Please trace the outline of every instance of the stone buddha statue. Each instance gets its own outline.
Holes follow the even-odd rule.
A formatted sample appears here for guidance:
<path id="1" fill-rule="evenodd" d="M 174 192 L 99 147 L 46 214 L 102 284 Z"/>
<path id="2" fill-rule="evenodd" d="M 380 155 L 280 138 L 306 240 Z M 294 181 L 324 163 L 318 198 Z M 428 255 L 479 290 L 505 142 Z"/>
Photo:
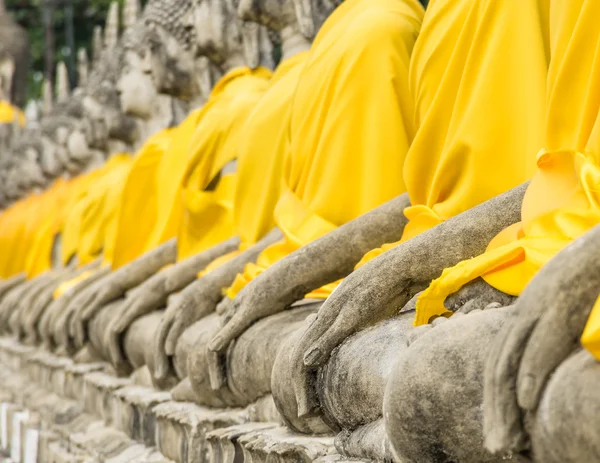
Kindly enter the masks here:
<path id="1" fill-rule="evenodd" d="M 525 187 L 521 186 L 453 218 L 389 251 L 348 276 L 329 298 L 316 317 L 308 320 L 305 334 L 288 335 L 279 348 L 271 383 L 275 400 L 286 422 L 296 430 L 306 432 L 343 429 L 353 431 L 338 436 L 338 449 L 347 455 L 368 458 L 390 458 L 390 447 L 385 442 L 385 432 L 381 415 L 385 386 L 397 357 L 419 332 L 412 333 L 411 299 L 448 265 L 475 254 L 487 246 L 488 240 L 501 229 L 517 221 Z M 348 274 L 370 245 L 391 239 L 385 231 L 398 230 L 398 240 L 407 221 L 402 211 L 410 204 L 404 195 L 341 227 L 280 261 L 259 276 L 234 299 L 233 323 L 229 323 L 209 347 L 227 358 L 225 380 L 229 388 L 242 387 L 239 378 L 247 379 L 234 362 L 233 352 L 237 349 L 247 349 L 245 358 L 268 357 L 249 347 L 252 337 L 265 330 L 271 317 L 316 288 Z M 492 302 L 508 306 L 514 298 L 477 281 L 447 302 L 455 310 L 468 311 L 485 307 Z M 196 396 L 202 403 L 215 397 L 205 373 L 208 366 L 206 347 L 210 337 L 207 332 L 204 345 L 198 344 L 188 358 L 188 371 Z M 479 448 L 479 453 L 473 455 L 474 461 L 496 461 L 475 443 L 472 448 Z M 434 249 L 434 243 L 453 243 L 443 249 Z M 384 268 L 396 277 L 386 277 L 380 272 Z M 351 250 L 342 243 L 353 242 Z M 411 455 L 412 461 L 424 461 Z M 258 315 L 247 318 L 251 311 Z M 218 391 L 232 392 L 227 387 Z"/>
<path id="2" fill-rule="evenodd" d="M 109 310 L 105 308 L 91 324 L 89 335 L 97 340 L 93 344 L 101 350 L 108 344 L 114 349 L 120 350 L 119 334 L 127 329 L 133 320 L 143 314 L 163 307 L 169 295 L 183 288 L 196 279 L 196 274 L 214 259 L 235 249 L 237 240 L 228 240 L 205 251 L 183 260 L 172 267 L 157 274 L 129 292 L 125 301 L 125 307 L 113 321 L 123 325 L 119 332 L 111 328 L 112 342 L 107 343 L 102 336 L 106 330 L 106 322 L 109 318 Z M 252 62 L 254 67 L 264 63 L 265 59 L 271 60 L 270 41 L 267 48 L 262 35 L 264 49 L 259 46 L 261 42 L 260 30 L 255 28 L 247 33 L 258 37 L 254 46 L 243 46 L 239 25 L 234 23 L 235 29 L 231 30 L 231 26 L 225 26 L 225 20 L 221 19 L 219 23 L 225 30 L 218 34 L 208 35 L 205 39 L 199 34 L 197 53 L 210 56 L 212 68 L 224 73 Z M 140 366 L 147 363 L 147 358 L 153 356 L 151 351 L 144 353 L 139 350 L 149 343 L 139 338 L 140 334 L 149 335 L 155 331 L 148 323 L 154 322 L 155 329 L 161 313 L 155 313 L 133 324 L 124 337 L 124 352 L 134 366 Z M 172 93 L 173 89 L 167 72 L 159 72 L 155 79 L 159 87 Z M 237 261 L 237 267 L 229 271 L 232 278 L 245 261 L 257 252 L 253 250 L 243 254 Z M 168 50 L 158 51 L 155 46 L 152 53 L 165 57 Z M 230 6 L 229 15 L 235 19 L 235 13 Z M 142 258 L 134 265 L 139 265 L 147 256 Z M 219 288 L 213 283 L 217 292 Z M 204 78 L 204 86 L 208 79 Z"/>
<path id="3" fill-rule="evenodd" d="M 151 66 L 148 62 L 151 56 L 148 42 L 152 34 L 141 18 L 132 28 L 125 31 L 122 38 L 122 46 L 124 51 L 120 77 L 117 83 L 121 107 L 124 113 L 136 118 L 139 126 L 140 135 L 135 147 L 137 149 L 153 134 L 165 128 L 175 126 L 183 120 L 186 103 L 179 99 L 159 92 L 153 82 L 151 74 L 148 70 Z"/>
<path id="4" fill-rule="evenodd" d="M 228 385 L 218 390 L 212 390 L 210 379 L 207 375 L 208 367 L 206 344 L 220 324 L 220 316 L 214 312 L 215 306 L 222 298 L 218 290 L 233 280 L 232 270 L 240 271 L 240 262 L 233 261 L 202 277 L 182 292 L 180 301 L 174 300 L 167 310 L 168 317 L 162 323 L 158 346 L 158 363 L 162 363 L 163 372 L 158 372 L 159 377 L 165 373 L 164 360 L 165 342 L 170 345 L 168 354 L 172 356 L 175 373 L 181 378 L 190 377 L 172 391 L 176 400 L 193 400 L 205 405 L 218 406 L 247 405 L 270 392 L 270 369 L 273 363 L 275 352 L 264 345 L 267 340 L 274 346 L 296 328 L 303 318 L 314 311 L 314 305 L 306 305 L 260 325 L 239 343 L 229 355 L 231 371 L 227 372 Z M 276 5 L 266 4 L 255 4 L 251 7 L 243 2 L 238 7 L 238 16 L 248 20 L 254 20 L 270 27 L 281 35 L 283 58 L 287 59 L 309 48 L 312 37 L 303 35 L 295 15 L 292 1 Z M 270 236 L 279 239 L 280 231 L 273 231 Z M 253 362 L 245 363 L 241 358 L 253 358 Z M 256 336 L 260 333 L 270 332 L 268 336 Z M 172 323 L 174 328 L 168 332 Z M 264 243 L 259 246 L 264 250 Z M 172 309 L 179 309 L 169 314 Z M 189 389 L 193 386 L 194 393 Z M 215 280 L 220 284 L 215 286 Z"/>

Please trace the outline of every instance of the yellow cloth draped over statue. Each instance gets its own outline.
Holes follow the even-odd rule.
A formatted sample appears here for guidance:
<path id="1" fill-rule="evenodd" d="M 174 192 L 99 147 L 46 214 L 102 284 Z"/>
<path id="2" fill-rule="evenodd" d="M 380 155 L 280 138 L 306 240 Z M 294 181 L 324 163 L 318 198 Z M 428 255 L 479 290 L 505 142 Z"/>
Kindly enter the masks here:
<path id="1" fill-rule="evenodd" d="M 114 221 L 118 208 L 119 195 L 113 193 L 122 190 L 125 178 L 131 167 L 134 158 L 128 154 L 114 154 L 101 169 L 103 174 L 89 186 L 85 201 L 86 205 L 82 215 L 79 233 L 79 243 L 77 253 L 80 265 L 85 265 L 96 259 L 103 251 L 106 239 L 107 229 L 111 221 Z"/>
<path id="2" fill-rule="evenodd" d="M 238 276 L 227 293 L 231 298 L 260 273 L 285 256 L 340 226 L 405 192 L 402 171 L 406 154 L 414 135 L 413 106 L 408 87 L 409 60 L 423 17 L 423 7 L 415 0 L 348 0 L 340 5 L 327 20 L 317 35 L 304 65 L 293 100 L 289 125 L 290 149 L 284 162 L 284 182 L 282 193 L 275 210 L 275 222 L 286 238 L 268 248 L 258 258 L 256 264 L 248 264 L 243 273 Z M 308 296 L 313 297 L 326 297 L 331 288 L 325 288 Z"/>
<path id="3" fill-rule="evenodd" d="M 109 252 L 105 254 L 105 258 L 116 269 L 134 260 L 143 254 L 176 235 L 176 228 L 172 222 L 181 217 L 181 208 L 176 207 L 180 184 L 184 172 L 187 149 L 196 126 L 199 111 L 194 111 L 176 128 L 163 130 L 152 136 L 143 146 L 136 155 L 123 187 L 116 219 L 116 230 L 114 234 L 114 242 L 108 246 Z"/>
<path id="4" fill-rule="evenodd" d="M 74 183 L 69 194 L 69 197 L 65 206 L 65 216 L 61 231 L 61 260 L 63 265 L 67 265 L 71 259 L 77 255 L 81 226 L 81 220 L 86 206 L 85 199 L 92 184 L 101 177 L 102 173 L 101 167 L 80 175 L 73 180 Z"/>
<path id="5" fill-rule="evenodd" d="M 22 111 L 18 108 L 10 104 L 9 102 L 0 100 L 0 124 L 11 124 L 16 121 L 22 128 L 25 124 L 25 117 Z"/>
<path id="6" fill-rule="evenodd" d="M 49 201 L 48 208 L 43 211 L 43 222 L 36 234 L 33 242 L 27 254 L 25 270 L 28 278 L 33 278 L 43 273 L 52 269 L 52 255 L 56 237 L 60 232 L 63 226 L 67 213 L 66 205 L 68 204 L 70 194 L 72 194 L 74 186 L 77 182 L 73 180 L 58 179 L 47 191 Z"/>
<path id="7" fill-rule="evenodd" d="M 237 178 L 233 208 L 233 218 L 235 234 L 241 239 L 239 249 L 214 260 L 199 276 L 203 276 L 257 243 L 262 238 L 275 227 L 274 209 L 280 195 L 283 160 L 289 146 L 287 135 L 291 102 L 307 52 L 302 52 L 280 63 L 269 82 L 269 87 L 249 115 L 240 135 L 238 150 Z"/>
<path id="8" fill-rule="evenodd" d="M 2 214 L 5 218 L 2 224 L 3 245 L 3 249 L 8 251 L 3 253 L 3 265 L 2 276 L 6 278 L 13 276 L 24 271 L 25 260 L 27 251 L 31 236 L 32 224 L 40 216 L 36 216 L 41 202 L 40 194 L 34 193 L 19 201 L 14 204 L 6 211 Z"/>
<path id="9" fill-rule="evenodd" d="M 233 204 L 238 173 L 222 173 L 223 168 L 238 157 L 241 133 L 248 116 L 268 87 L 271 71 L 264 68 L 251 69 L 247 67 L 234 69 L 221 78 L 214 87 L 208 100 L 202 110 L 202 114 L 190 144 L 186 170 L 183 177 L 181 197 L 183 201 L 184 210 L 178 236 L 178 260 L 183 260 L 210 248 L 234 236 Z"/>
<path id="10" fill-rule="evenodd" d="M 497 289 L 512 295 L 518 295 L 542 266 L 567 245 L 600 223 L 600 198 L 598 194 L 600 178 L 600 73 L 600 33 L 595 20 L 600 16 L 600 3 L 594 0 L 575 0 L 567 2 L 553 2 L 550 15 L 551 62 L 548 75 L 546 124 L 544 149 L 539 152 L 537 160 L 538 170 L 527 190 L 522 205 L 522 221 L 506 229 L 493 239 L 485 253 L 449 269 L 424 292 L 417 303 L 417 322 L 426 323 L 432 316 L 446 313 L 443 303 L 446 297 L 470 281 L 480 276 Z M 597 328 L 600 309 L 596 307 L 581 341 L 600 359 L 600 332 Z"/>
<path id="11" fill-rule="evenodd" d="M 408 220 L 401 241 L 385 245 L 366 254 L 359 266 L 444 221 L 529 180 L 535 172 L 535 155 L 543 138 L 545 85 L 548 63 L 548 0 L 521 2 L 502 0 L 492 2 L 436 0 L 430 2 L 412 57 L 410 81 L 411 91 L 416 102 L 417 133 L 406 159 L 403 173 L 412 205 L 403 211 Z"/>

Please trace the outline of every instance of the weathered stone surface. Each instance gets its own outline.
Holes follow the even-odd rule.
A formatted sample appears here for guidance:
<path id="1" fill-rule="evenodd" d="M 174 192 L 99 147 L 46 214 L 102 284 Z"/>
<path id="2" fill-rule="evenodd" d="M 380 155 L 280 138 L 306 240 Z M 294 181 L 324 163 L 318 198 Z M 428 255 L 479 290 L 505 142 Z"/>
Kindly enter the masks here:
<path id="1" fill-rule="evenodd" d="M 384 414 L 388 434 L 398 461 L 419 463 L 427 461 L 494 462 L 504 461 L 505 457 L 493 455 L 485 450 L 483 443 L 483 386 L 482 382 L 484 365 L 491 346 L 489 340 L 502 326 L 510 315 L 510 307 L 476 312 L 442 321 L 413 342 L 409 347 L 401 352 L 385 391 Z"/>
<path id="2" fill-rule="evenodd" d="M 84 398 L 86 411 L 103 419 L 108 426 L 112 423 L 114 415 L 113 408 L 113 399 L 112 392 L 122 387 L 131 385 L 130 379 L 118 378 L 102 373 L 95 372 L 88 374 L 84 377 Z"/>
<path id="3" fill-rule="evenodd" d="M 157 405 L 171 400 L 171 394 L 167 392 L 158 392 L 152 389 L 138 386 L 128 386 L 115 391 L 116 405 L 116 414 L 115 421 L 118 428 L 124 432 L 131 438 L 148 446 L 154 446 L 156 433 L 156 418 L 154 409 Z"/>
<path id="4" fill-rule="evenodd" d="M 206 440 L 206 433 L 215 429 L 222 428 L 242 423 L 247 420 L 246 411 L 242 409 L 216 410 L 198 406 L 192 403 L 166 402 L 154 407 L 157 423 L 156 446 L 164 456 L 178 463 L 190 463 L 198 461 L 205 461 L 208 451 Z"/>

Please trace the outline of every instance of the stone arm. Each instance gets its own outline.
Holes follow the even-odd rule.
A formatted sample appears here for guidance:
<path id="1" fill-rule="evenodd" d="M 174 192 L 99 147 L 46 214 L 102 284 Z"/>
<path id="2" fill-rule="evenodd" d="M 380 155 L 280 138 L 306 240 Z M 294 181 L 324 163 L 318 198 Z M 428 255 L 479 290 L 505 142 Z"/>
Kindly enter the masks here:
<path id="1" fill-rule="evenodd" d="M 26 281 L 22 284 L 15 286 L 12 290 L 8 291 L 0 304 L 0 329 L 6 332 L 9 328 L 9 321 L 15 311 L 18 309 L 20 301 L 25 298 L 30 291 L 34 291 L 38 285 L 42 284 L 50 278 L 49 271 L 37 277 Z"/>
<path id="2" fill-rule="evenodd" d="M 261 274 L 241 291 L 233 301 L 226 301 L 230 307 L 225 311 L 233 313 L 232 317 L 211 341 L 210 349 L 222 353 L 231 342 L 248 328 L 255 321 L 282 311 L 315 289 L 344 277 L 351 273 L 356 265 L 366 253 L 385 244 L 400 240 L 407 221 L 403 210 L 411 204 L 407 193 L 396 198 L 342 226 L 286 257 Z"/>
<path id="3" fill-rule="evenodd" d="M 39 325 L 39 329 L 41 337 L 45 344 L 50 348 L 54 347 L 55 343 L 58 343 L 57 333 L 66 333 L 65 327 L 68 326 L 68 320 L 62 317 L 68 304 L 80 293 L 85 289 L 89 287 L 97 281 L 107 275 L 110 271 L 110 267 L 103 267 L 96 270 L 92 275 L 80 282 L 61 296 L 51 302 L 48 308 L 42 316 Z"/>
<path id="4" fill-rule="evenodd" d="M 86 339 L 86 324 L 104 305 L 122 296 L 129 290 L 139 285 L 160 270 L 164 266 L 175 263 L 177 255 L 177 244 L 176 239 L 172 239 L 150 251 L 128 264 L 111 273 L 83 292 L 73 300 L 68 309 L 75 311 L 70 321 L 70 333 L 75 339 L 78 347 L 82 347 Z"/>
<path id="5" fill-rule="evenodd" d="M 36 284 L 27 291 L 17 303 L 9 321 L 12 332 L 22 339 L 24 334 L 24 321 L 27 314 L 30 310 L 39 295 L 49 286 L 53 284 L 61 278 L 67 270 L 65 268 L 54 271 L 45 272 L 46 278 L 36 278 L 33 280 L 37 280 Z"/>
<path id="6" fill-rule="evenodd" d="M 39 330 L 42 317 L 46 310 L 49 309 L 53 299 L 53 295 L 55 291 L 60 284 L 78 276 L 83 273 L 91 270 L 97 267 L 101 264 L 101 258 L 96 260 L 80 268 L 67 268 L 57 272 L 60 275 L 55 279 L 49 282 L 27 309 L 21 316 L 21 326 L 25 333 L 27 339 L 32 343 L 35 343 L 42 338 Z"/>
<path id="7" fill-rule="evenodd" d="M 525 289 L 517 301 L 514 317 L 495 338 L 485 369 L 484 382 L 484 430 L 486 447 L 494 453 L 517 452 L 527 447 L 526 426 L 536 420 L 529 418 L 538 408 L 542 395 L 551 376 L 564 361 L 580 348 L 580 338 L 599 294 L 600 278 L 600 226 L 597 226 L 560 252 L 546 265 L 538 273 Z M 572 395 L 578 401 L 585 400 L 583 395 Z M 570 395 L 570 390 L 563 395 Z"/>
<path id="8" fill-rule="evenodd" d="M 231 285 L 238 273 L 242 272 L 246 264 L 256 261 L 259 254 L 267 247 L 281 239 L 283 235 L 279 229 L 274 229 L 256 244 L 189 285 L 179 294 L 169 302 L 167 309 L 159 327 L 154 348 L 155 378 L 160 381 L 166 379 L 169 372 L 169 362 L 168 358 L 174 355 L 178 339 L 186 329 L 200 319 L 213 312 L 223 297 L 223 289 Z"/>
<path id="9" fill-rule="evenodd" d="M 10 291 L 20 285 L 26 281 L 26 274 L 19 274 L 9 278 L 0 281 L 0 302 L 4 296 Z"/>
<path id="10" fill-rule="evenodd" d="M 307 369 L 313 371 L 325 363 L 334 349 L 349 336 L 367 326 L 397 314 L 416 293 L 427 287 L 432 280 L 440 276 L 443 270 L 484 252 L 492 238 L 503 229 L 519 221 L 521 204 L 526 188 L 524 184 L 452 218 L 379 256 L 348 276 L 319 310 L 317 318 L 308 327 L 297 346 L 293 362 L 293 379 L 300 417 L 320 413 L 317 397 L 311 387 Z"/>
<path id="11" fill-rule="evenodd" d="M 239 247 L 240 241 L 238 237 L 233 237 L 207 250 L 175 264 L 171 267 L 152 276 L 135 289 L 135 296 L 127 295 L 125 305 L 117 318 L 111 321 L 109 328 L 108 340 L 110 356 L 115 365 L 123 362 L 121 347 L 121 336 L 135 320 L 149 313 L 162 308 L 171 294 L 181 290 L 197 279 L 197 274 L 201 271 L 215 259 L 235 250 Z"/>

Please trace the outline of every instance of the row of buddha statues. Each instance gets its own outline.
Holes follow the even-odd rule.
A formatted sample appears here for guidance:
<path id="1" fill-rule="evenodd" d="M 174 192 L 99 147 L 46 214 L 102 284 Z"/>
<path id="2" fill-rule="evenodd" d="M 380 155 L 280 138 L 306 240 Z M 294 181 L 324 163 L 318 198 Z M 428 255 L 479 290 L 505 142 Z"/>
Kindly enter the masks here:
<path id="1" fill-rule="evenodd" d="M 1 158 L 0 271 L 0 329 L 6 334 L 80 362 L 109 361 L 115 373 L 171 393 L 173 400 L 214 408 L 245 407 L 272 396 L 279 418 L 295 434 L 335 435 L 336 450 L 345 457 L 379 461 L 416 462 L 600 462 L 600 441 L 593 431 L 600 422 L 600 312 L 596 249 L 600 244 L 600 118 L 600 3 L 595 0 L 431 0 L 425 9 L 417 0 L 151 0 L 146 6 L 126 0 L 120 34 L 118 5 L 111 5 L 104 33 L 97 31 L 90 69 L 80 54 L 80 86 L 71 94 L 64 83 L 54 106 L 48 102 L 37 124 L 12 124 Z"/>

